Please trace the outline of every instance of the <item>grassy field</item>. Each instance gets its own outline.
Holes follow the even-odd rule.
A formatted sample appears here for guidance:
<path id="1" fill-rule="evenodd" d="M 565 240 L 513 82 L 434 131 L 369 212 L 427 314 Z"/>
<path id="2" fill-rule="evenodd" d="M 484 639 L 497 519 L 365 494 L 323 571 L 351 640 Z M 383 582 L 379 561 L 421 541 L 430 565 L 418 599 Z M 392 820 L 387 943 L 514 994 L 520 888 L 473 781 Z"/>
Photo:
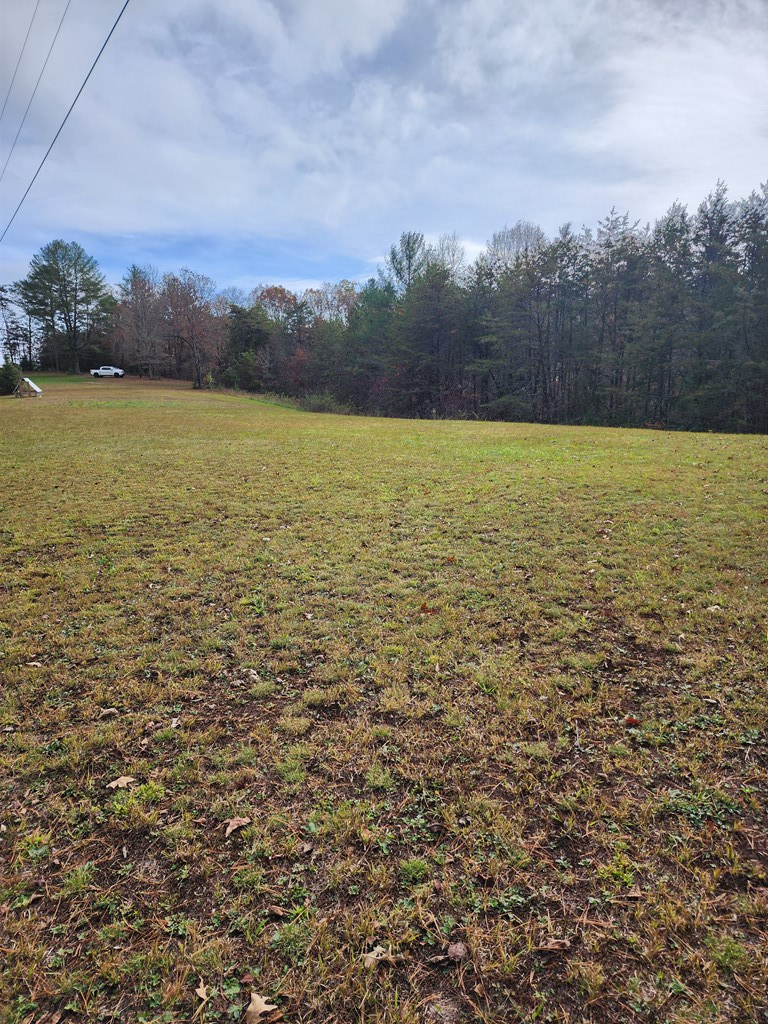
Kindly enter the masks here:
<path id="1" fill-rule="evenodd" d="M 766 739 L 768 438 L 503 424 L 381 420 L 313 415 L 245 398 L 162 383 L 34 377 L 46 392 L 41 400 L 0 399 L 0 1015 L 7 1023 L 72 1021 L 455 1024 L 459 1022 L 651 1022 L 677 1024 L 768 1021 L 768 840 Z"/>

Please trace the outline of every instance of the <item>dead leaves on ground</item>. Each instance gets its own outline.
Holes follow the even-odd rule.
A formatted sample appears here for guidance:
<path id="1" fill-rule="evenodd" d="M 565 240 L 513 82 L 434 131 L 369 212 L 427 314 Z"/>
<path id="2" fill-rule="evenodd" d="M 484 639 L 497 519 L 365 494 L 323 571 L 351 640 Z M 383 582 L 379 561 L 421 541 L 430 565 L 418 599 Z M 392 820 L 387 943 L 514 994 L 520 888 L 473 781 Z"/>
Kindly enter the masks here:
<path id="1" fill-rule="evenodd" d="M 260 1024 L 264 1018 L 268 1016 L 274 1011 L 278 1009 L 278 1005 L 269 1003 L 265 998 L 256 992 L 252 992 L 249 1004 L 245 1011 L 244 1024 Z M 202 1004 L 206 1003 L 216 992 L 215 988 L 210 994 L 202 978 L 200 978 L 198 987 L 194 991 L 201 1001 L 200 1011 L 202 1009 Z M 251 981 L 253 976 L 249 976 Z"/>
<path id="2" fill-rule="evenodd" d="M 433 964 L 442 964 L 447 965 L 460 963 L 468 956 L 469 952 L 467 945 L 464 942 L 458 941 L 448 945 L 447 949 L 444 953 L 428 958 L 428 963 Z"/>
<path id="3" fill-rule="evenodd" d="M 121 776 L 120 777 L 107 784 L 107 788 L 112 789 L 121 789 L 126 788 L 131 784 L 137 781 L 133 776 Z"/>
<path id="4" fill-rule="evenodd" d="M 58 1024 L 64 1018 L 64 1011 L 57 1010 L 47 1012 L 40 1016 L 35 1013 L 24 1019 L 23 1024 Z"/>
<path id="5" fill-rule="evenodd" d="M 569 949 L 571 944 L 570 940 L 563 938 L 559 938 L 552 936 L 548 936 L 544 942 L 535 947 L 537 951 L 544 952 L 554 952 L 563 951 Z"/>
<path id="6" fill-rule="evenodd" d="M 361 958 L 366 968 L 374 968 L 382 964 L 392 964 L 401 958 L 392 955 L 391 949 L 386 949 L 378 944 L 375 948 L 366 953 L 362 954 Z"/>
<path id="7" fill-rule="evenodd" d="M 468 950 L 466 944 L 459 941 L 449 945 L 447 951 L 447 956 L 455 962 L 459 962 L 467 956 Z"/>
<path id="8" fill-rule="evenodd" d="M 249 817 L 233 817 L 226 822 L 226 826 L 225 838 L 229 837 L 234 831 L 243 827 L 251 823 L 252 819 Z"/>
<path id="9" fill-rule="evenodd" d="M 245 1014 L 245 1024 L 259 1024 L 265 1016 L 269 1015 L 273 1011 L 278 1009 L 277 1005 L 268 1003 L 262 996 L 255 992 L 251 994 L 251 999 Z"/>

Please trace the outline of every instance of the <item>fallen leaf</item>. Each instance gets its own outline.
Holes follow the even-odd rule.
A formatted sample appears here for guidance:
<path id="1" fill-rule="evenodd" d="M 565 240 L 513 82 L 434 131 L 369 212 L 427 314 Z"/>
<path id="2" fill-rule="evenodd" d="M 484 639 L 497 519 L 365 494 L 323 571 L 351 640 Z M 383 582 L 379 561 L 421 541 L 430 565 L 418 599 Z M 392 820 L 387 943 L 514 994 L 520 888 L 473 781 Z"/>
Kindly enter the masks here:
<path id="1" fill-rule="evenodd" d="M 462 942 L 457 942 L 448 946 L 447 955 L 451 960 L 458 962 L 465 958 L 468 952 L 467 946 Z"/>
<path id="2" fill-rule="evenodd" d="M 391 952 L 378 944 L 374 949 L 362 955 L 361 959 L 367 968 L 372 968 L 383 962 L 388 963 L 394 963 L 394 959 L 391 954 Z"/>
<path id="3" fill-rule="evenodd" d="M 252 993 L 250 1003 L 245 1014 L 245 1024 L 257 1024 L 262 1018 L 278 1008 L 275 1004 L 269 1004 L 263 997 L 256 993 Z"/>
<path id="4" fill-rule="evenodd" d="M 271 916 L 279 918 L 284 918 L 289 916 L 290 912 L 282 907 L 275 905 L 270 905 L 266 908 Z"/>
<path id="5" fill-rule="evenodd" d="M 24 664 L 29 667 L 42 668 L 43 666 L 42 662 L 36 661 L 31 661 Z"/>
<path id="6" fill-rule="evenodd" d="M 374 837 L 374 833 L 364 825 L 360 827 L 359 833 L 361 840 L 365 843 L 369 843 Z"/>
<path id="7" fill-rule="evenodd" d="M 558 951 L 570 948 L 571 942 L 567 939 L 562 939 L 554 937 L 548 937 L 547 940 L 536 948 L 541 951 Z"/>
<path id="8" fill-rule="evenodd" d="M 251 823 L 251 817 L 234 817 L 226 822 L 227 827 L 225 834 L 225 838 L 230 836 L 232 832 Z"/>
<path id="9" fill-rule="evenodd" d="M 425 600 L 420 607 L 420 614 L 425 615 L 433 615 L 438 614 L 439 610 L 435 608 L 428 607 L 427 603 Z"/>
<path id="10" fill-rule="evenodd" d="M 201 977 L 200 979 L 199 986 L 195 990 L 195 994 L 198 995 L 201 1000 L 205 1002 L 209 998 L 208 996 L 207 989 Z"/>
<path id="11" fill-rule="evenodd" d="M 120 776 L 120 777 L 107 784 L 107 788 L 114 789 L 118 789 L 127 788 L 132 783 L 136 781 L 135 777 L 127 776 Z"/>
<path id="12" fill-rule="evenodd" d="M 254 980 L 254 975 L 250 972 L 246 972 L 240 977 L 239 981 L 243 984 L 248 984 L 252 983 L 255 979 Z"/>
<path id="13" fill-rule="evenodd" d="M 631 715 L 627 715 L 623 720 L 624 726 L 628 728 L 635 728 L 641 725 L 641 721 L 636 717 Z"/>
<path id="14" fill-rule="evenodd" d="M 119 710 L 114 707 L 110 707 L 102 709 L 98 717 L 101 719 L 114 716 L 119 715 Z"/>
<path id="15" fill-rule="evenodd" d="M 633 888 L 623 894 L 625 899 L 636 900 L 644 899 L 644 895 L 643 891 L 637 888 Z"/>
<path id="16" fill-rule="evenodd" d="M 172 729 L 176 729 L 179 727 L 179 723 L 180 721 L 178 717 L 174 717 L 173 719 L 172 717 L 170 728 Z"/>

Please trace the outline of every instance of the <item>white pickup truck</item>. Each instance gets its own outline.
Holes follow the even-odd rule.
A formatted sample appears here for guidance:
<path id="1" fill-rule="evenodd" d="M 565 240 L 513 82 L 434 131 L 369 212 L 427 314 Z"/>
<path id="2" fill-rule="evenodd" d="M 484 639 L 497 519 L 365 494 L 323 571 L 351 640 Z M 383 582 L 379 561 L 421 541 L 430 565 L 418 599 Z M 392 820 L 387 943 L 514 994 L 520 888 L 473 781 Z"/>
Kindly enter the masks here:
<path id="1" fill-rule="evenodd" d="M 97 369 L 91 369 L 89 372 L 92 377 L 125 377 L 125 370 L 111 366 L 102 366 Z"/>

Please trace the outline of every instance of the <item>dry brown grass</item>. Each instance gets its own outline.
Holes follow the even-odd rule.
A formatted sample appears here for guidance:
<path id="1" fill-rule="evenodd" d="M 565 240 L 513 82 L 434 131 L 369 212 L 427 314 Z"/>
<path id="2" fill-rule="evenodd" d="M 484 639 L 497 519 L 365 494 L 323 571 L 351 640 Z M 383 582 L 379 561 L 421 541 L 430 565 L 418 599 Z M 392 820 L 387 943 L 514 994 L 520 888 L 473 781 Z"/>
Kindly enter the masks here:
<path id="1" fill-rule="evenodd" d="M 306 414 L 242 398 L 138 381 L 48 381 L 41 401 L 0 403 L 0 659 L 0 1002 L 5 1021 L 221 1021 L 241 1019 L 251 990 L 267 996 L 291 1022 L 660 1022 L 688 1024 L 766 1021 L 768 903 L 765 736 L 768 449 L 765 438 L 491 424 L 387 421 Z M 467 951 L 456 961 L 446 951 L 460 941 Z M 135 779 L 124 788 L 106 788 L 121 775 Z M 226 822 L 250 818 L 226 837 Z"/>

